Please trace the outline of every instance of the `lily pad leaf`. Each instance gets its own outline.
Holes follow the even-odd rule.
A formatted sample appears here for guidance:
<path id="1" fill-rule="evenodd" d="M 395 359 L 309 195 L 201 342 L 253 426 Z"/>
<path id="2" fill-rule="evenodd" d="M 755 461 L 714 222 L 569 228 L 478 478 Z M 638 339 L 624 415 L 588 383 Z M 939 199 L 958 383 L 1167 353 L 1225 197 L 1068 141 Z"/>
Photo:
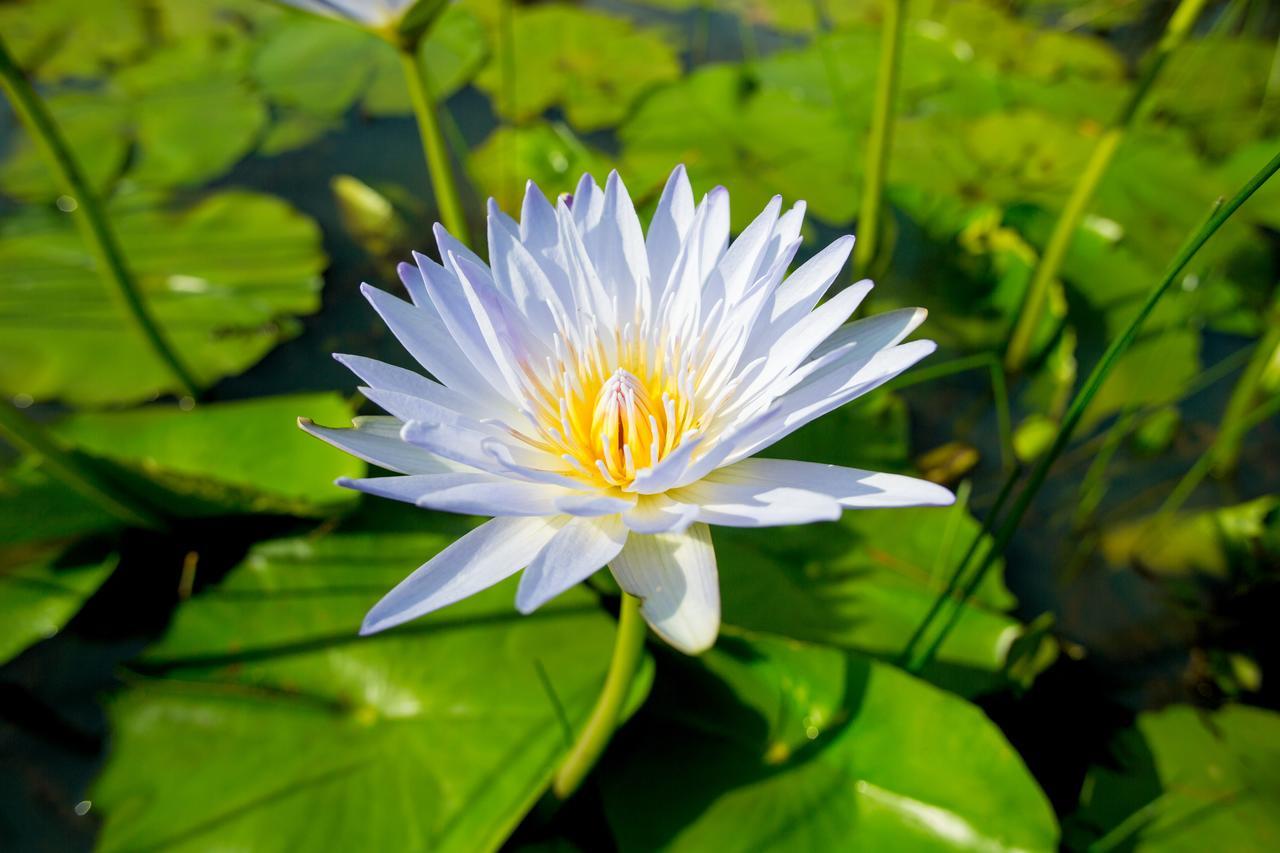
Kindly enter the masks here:
<path id="1" fill-rule="evenodd" d="M 201 405 L 188 412 L 176 406 L 152 406 L 128 411 L 74 414 L 55 425 L 56 435 L 77 450 L 114 463 L 135 478 L 134 488 L 175 516 L 209 515 L 237 511 L 318 515 L 355 504 L 355 496 L 332 486 L 335 478 L 363 476 L 365 466 L 361 461 L 332 451 L 296 428 L 296 417 L 305 414 L 330 423 L 351 419 L 351 408 L 336 393 L 296 395 Z"/>
<path id="2" fill-rule="evenodd" d="M 674 163 L 685 163 L 696 190 L 705 191 L 718 184 L 733 187 L 733 225 L 740 229 L 779 192 L 789 201 L 805 199 L 811 215 L 832 223 L 847 223 L 855 215 L 859 192 L 858 158 L 851 156 L 852 137 L 834 110 L 819 109 L 781 88 L 764 86 L 737 67 L 709 66 L 649 96 L 619 133 L 623 146 L 622 160 L 637 196 L 660 188 Z"/>
<path id="3" fill-rule="evenodd" d="M 186 207 L 161 204 L 156 197 L 119 196 L 111 206 L 113 223 L 141 291 L 174 346 L 204 385 L 243 371 L 298 328 L 294 316 L 319 309 L 320 271 L 327 265 L 316 224 L 276 197 L 231 189 L 211 195 Z M 170 374 L 128 322 L 96 272 L 92 258 L 67 215 L 28 207 L 0 222 L 0 344 L 0 391 L 91 405 L 140 401 L 177 389 Z"/>
<path id="4" fill-rule="evenodd" d="M 419 513 L 415 532 L 347 532 L 262 543 L 220 584 L 182 605 L 168 634 L 137 665 L 145 675 L 109 701 L 113 748 L 91 798 L 106 816 L 99 843 L 104 851 L 159 847 L 178 851 L 241 846 L 264 851 L 307 849 L 496 850 L 545 788 L 604 680 L 615 624 L 581 586 L 523 617 L 514 610 L 515 578 L 395 631 L 364 639 L 356 635 L 363 614 L 386 590 L 452 540 L 429 531 L 431 514 Z M 646 691 L 652 665 L 639 684 Z"/>
<path id="5" fill-rule="evenodd" d="M 639 29 L 625 20 L 599 12 L 563 5 L 551 4 L 513 8 L 513 62 L 520 72 L 515 75 L 512 104 L 503 93 L 501 62 L 491 62 L 478 76 L 475 84 L 490 96 L 499 115 L 520 123 L 536 117 L 555 105 L 561 108 L 570 124 L 583 131 L 614 126 L 626 117 L 634 100 L 656 85 L 677 78 L 680 68 L 674 50 L 655 32 Z"/>
<path id="6" fill-rule="evenodd" d="M 519 210 L 523 198 L 526 180 L 532 180 L 552 200 L 560 194 L 573 191 L 580 176 L 585 173 L 603 176 L 613 168 L 607 155 L 586 145 L 565 124 L 537 121 L 526 125 L 498 127 L 470 156 L 471 171 L 479 188 L 498 201 L 504 210 Z"/>
<path id="7" fill-rule="evenodd" d="M 602 777 L 606 813 L 621 851 L 783 850 L 1056 850 L 1057 829 L 1051 806 L 1013 749 L 978 707 L 883 664 L 834 650 L 749 635 L 728 635 L 700 661 L 679 660 L 666 667 L 648 706 L 611 752 Z M 679 767 L 680 785 L 670 784 L 672 767 Z"/>
<path id="8" fill-rule="evenodd" d="M 110 530 L 120 526 L 119 518 L 48 474 L 37 464 L 24 460 L 0 475 L 0 542 L 6 545 L 63 539 Z"/>
<path id="9" fill-rule="evenodd" d="M 117 100 L 84 91 L 67 91 L 45 97 L 45 103 L 77 160 L 90 186 L 100 192 L 111 185 L 124 168 L 130 149 L 128 108 Z M 46 159 L 24 128 L 16 126 L 8 135 L 11 141 L 6 158 L 0 166 L 0 192 L 25 201 L 50 201 L 62 192 Z"/>
<path id="10" fill-rule="evenodd" d="M 721 575 L 724 623 L 750 630 L 848 649 L 891 660 L 903 651 L 980 527 L 960 505 L 949 509 L 848 510 L 837 523 L 779 528 L 768 533 L 718 528 L 714 535 Z M 1006 614 L 1015 602 L 1001 580 L 1002 564 L 997 562 L 964 610 L 923 676 L 954 691 L 971 696 L 1003 685 L 1008 650 L 1021 631 L 1020 623 Z"/>
<path id="11" fill-rule="evenodd" d="M 143 3 L 132 0 L 114 0 L 108 4 L 95 0 L 20 0 L 0 6 L 0 27 L 19 64 L 42 79 L 52 81 L 68 78 L 94 78 L 114 66 L 128 62 L 145 52 L 148 45 L 146 10 Z"/>
<path id="12" fill-rule="evenodd" d="M 7 662 L 31 644 L 52 636 L 64 626 L 113 571 L 117 562 L 114 555 L 103 560 L 81 563 L 75 560 L 60 561 L 56 553 L 31 554 L 14 550 L 0 553 L 0 623 L 6 627 L 0 635 L 0 664 Z"/>
<path id="13" fill-rule="evenodd" d="M 1085 782 L 1080 809 L 1067 826 L 1068 848 L 1084 849 L 1107 833 L 1125 849 L 1141 853 L 1206 850 L 1270 850 L 1280 841 L 1280 715 L 1266 709 L 1230 704 L 1215 713 L 1181 706 L 1140 714 L 1135 726 L 1119 735 L 1113 747 L 1113 763 L 1092 768 Z"/>

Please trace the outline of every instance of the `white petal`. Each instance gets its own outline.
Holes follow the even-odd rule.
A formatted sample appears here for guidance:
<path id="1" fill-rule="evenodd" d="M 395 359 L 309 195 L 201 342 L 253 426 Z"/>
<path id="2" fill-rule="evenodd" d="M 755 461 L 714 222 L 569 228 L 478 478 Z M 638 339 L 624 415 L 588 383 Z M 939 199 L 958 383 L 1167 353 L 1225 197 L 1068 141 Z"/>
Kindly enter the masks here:
<path id="1" fill-rule="evenodd" d="M 491 418 L 501 414 L 491 406 L 487 406 L 464 394 L 456 391 L 409 370 L 361 356 L 334 353 L 334 358 L 362 379 L 371 387 L 427 400 L 437 406 L 476 418 Z"/>
<path id="2" fill-rule="evenodd" d="M 650 534 L 670 532 L 682 532 L 697 520 L 699 508 L 693 504 L 679 502 L 665 495 L 641 495 L 633 508 L 623 513 L 623 521 L 629 529 L 639 534 Z"/>
<path id="3" fill-rule="evenodd" d="M 556 508 L 558 512 L 574 516 L 593 517 L 617 514 L 627 511 L 635 505 L 636 501 L 634 495 L 621 498 L 594 492 L 579 492 L 556 499 Z"/>
<path id="4" fill-rule="evenodd" d="M 588 577 L 615 557 L 623 547 L 627 539 L 627 531 L 617 515 L 597 519 L 575 518 L 566 522 L 522 574 L 516 597 L 516 607 L 521 612 L 527 614 Z"/>
<path id="5" fill-rule="evenodd" d="M 649 262 L 651 286 L 651 305 L 656 307 L 667 288 L 670 276 L 694 217 L 695 205 L 691 188 L 684 165 L 677 165 L 669 178 L 658 204 L 646 236 L 646 251 Z"/>
<path id="6" fill-rule="evenodd" d="M 631 535 L 623 549 L 609 564 L 621 588 L 642 600 L 641 612 L 655 632 L 674 647 L 688 654 L 699 654 L 714 645 L 720 622 L 720 600 L 715 557 L 707 525 L 695 524 L 684 532 L 649 535 Z"/>
<path id="7" fill-rule="evenodd" d="M 533 560 L 557 532 L 557 527 L 548 518 L 496 518 L 473 530 L 450 545 L 400 583 L 370 610 L 361 627 L 361 634 L 369 634 L 389 628 L 453 603 L 505 579 Z"/>
<path id="8" fill-rule="evenodd" d="M 340 478 L 338 485 L 386 498 L 408 502 L 427 509 L 471 515 L 492 516 L 545 516 L 557 514 L 556 500 L 569 494 L 569 490 L 559 486 L 515 480 L 478 471 L 470 472 L 356 479 Z"/>
<path id="9" fill-rule="evenodd" d="M 781 196 L 774 196 L 764 210 L 732 243 L 721 259 L 714 272 L 709 286 L 722 295 L 730 306 L 737 305 L 754 280 L 764 256 L 764 252 L 776 224 L 781 206 Z"/>
<path id="10" fill-rule="evenodd" d="M 766 481 L 762 482 L 730 475 L 721 479 L 716 476 L 730 467 L 713 473 L 704 479 L 675 491 L 673 497 L 698 506 L 698 520 L 710 524 L 737 527 L 768 527 L 836 520 L 841 515 L 841 506 L 834 498 L 811 490 Z"/>
<path id="11" fill-rule="evenodd" d="M 353 428 L 338 429 L 319 426 L 304 417 L 298 420 L 300 428 L 327 443 L 374 465 L 404 474 L 434 474 L 473 469 L 405 442 L 400 438 L 401 422 L 391 417 L 364 417 L 353 420 Z"/>
<path id="12" fill-rule="evenodd" d="M 428 372 L 450 388 L 480 401 L 502 407 L 507 405 L 488 382 L 471 364 L 459 348 L 435 311 L 417 308 L 396 297 L 365 284 L 360 289 L 401 344 Z"/>
<path id="13" fill-rule="evenodd" d="M 413 253 L 423 276 L 427 290 L 447 332 L 476 373 L 483 377 L 486 385 L 506 399 L 509 392 L 508 381 L 499 368 L 478 322 L 456 267 L 447 269 L 421 254 Z M 444 256 L 446 263 L 463 256 L 451 254 Z"/>
<path id="14" fill-rule="evenodd" d="M 602 214 L 598 225 L 585 235 L 584 240 L 594 265 L 602 281 L 607 282 L 616 290 L 618 311 L 616 321 L 620 326 L 636 320 L 637 300 L 644 294 L 643 304 L 648 305 L 649 272 L 643 232 L 631 199 L 617 172 L 613 170 L 608 178 L 604 195 Z"/>
<path id="15" fill-rule="evenodd" d="M 497 429 L 491 429 L 486 425 L 460 423 L 450 424 L 422 421 L 409 421 L 403 427 L 400 434 L 403 440 L 445 458 L 497 475 L 514 475 L 526 480 L 581 488 L 581 482 L 558 473 L 563 466 L 562 461 L 546 453 L 509 442 Z"/>

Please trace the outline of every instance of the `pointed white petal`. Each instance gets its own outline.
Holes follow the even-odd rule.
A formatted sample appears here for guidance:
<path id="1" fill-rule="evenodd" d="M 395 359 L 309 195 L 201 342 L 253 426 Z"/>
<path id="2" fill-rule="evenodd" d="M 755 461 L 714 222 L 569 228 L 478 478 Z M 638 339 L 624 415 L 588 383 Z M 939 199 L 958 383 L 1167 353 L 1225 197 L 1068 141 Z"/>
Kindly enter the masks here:
<path id="1" fill-rule="evenodd" d="M 415 253 L 414 257 L 423 275 L 427 291 L 444 325 L 456 346 L 478 375 L 482 376 L 487 387 L 506 400 L 510 392 L 507 381 L 489 348 L 456 267 L 447 269 L 423 255 Z M 451 253 L 444 256 L 446 262 L 465 257 Z"/>
<path id="2" fill-rule="evenodd" d="M 954 495 L 944 487 L 929 481 L 905 476 L 812 462 L 761 458 L 756 457 L 717 470 L 706 479 L 717 483 L 765 488 L 773 486 L 807 490 L 829 496 L 845 507 L 861 508 L 924 506 L 946 506 L 954 503 Z"/>
<path id="3" fill-rule="evenodd" d="M 663 293 L 667 290 L 669 278 L 693 219 L 695 207 L 693 194 L 684 165 L 679 165 L 673 171 L 664 189 L 646 236 L 646 251 L 649 262 L 651 286 L 651 305 L 657 306 Z"/>
<path id="4" fill-rule="evenodd" d="M 493 516 L 548 516 L 557 514 L 556 500 L 569 494 L 569 490 L 559 486 L 515 480 L 483 472 L 473 470 L 468 472 L 395 477 L 364 478 L 360 479 L 340 478 L 338 485 L 378 496 L 411 503 L 423 508 L 470 515 Z"/>
<path id="5" fill-rule="evenodd" d="M 563 462 L 549 454 L 517 444 L 498 428 L 483 424 L 461 422 L 449 424 L 425 421 L 410 421 L 404 424 L 400 434 L 403 440 L 432 453 L 493 474 L 517 476 L 524 480 L 582 488 L 579 481 L 558 473 L 563 468 Z"/>
<path id="6" fill-rule="evenodd" d="M 604 194 L 602 214 L 598 224 L 584 236 L 585 245 L 600 278 L 614 288 L 617 299 L 617 314 L 615 321 L 619 326 L 636 320 L 637 300 L 643 292 L 647 306 L 649 272 L 643 232 L 631 199 L 617 172 L 613 171 L 609 176 Z"/>
<path id="7" fill-rule="evenodd" d="M 491 407 L 477 403 L 474 399 L 409 370 L 362 356 L 335 353 L 334 358 L 362 379 L 371 387 L 427 400 L 437 406 L 476 418 L 489 418 L 502 414 Z"/>
<path id="8" fill-rule="evenodd" d="M 633 495 L 622 498 L 591 492 L 579 492 L 558 498 L 555 505 L 558 512 L 570 515 L 586 517 L 594 517 L 617 514 L 627 511 L 635 505 L 636 499 Z"/>
<path id="9" fill-rule="evenodd" d="M 768 527 L 836 520 L 842 512 L 839 502 L 830 496 L 800 487 L 735 475 L 717 476 L 730 467 L 716 471 L 699 481 L 675 491 L 673 497 L 698 506 L 698 520 L 710 524 L 737 527 Z"/>
<path id="10" fill-rule="evenodd" d="M 361 627 L 361 634 L 369 634 L 395 626 L 467 597 L 508 577 L 533 560 L 556 533 L 557 528 L 548 518 L 496 518 L 473 530 L 450 545 L 400 583 L 370 610 Z"/>
<path id="11" fill-rule="evenodd" d="M 434 474 L 473 469 L 405 442 L 400 437 L 401 423 L 393 417 L 365 417 L 355 419 L 352 428 L 331 428 L 319 426 L 302 417 L 298 421 L 300 428 L 325 442 L 367 462 L 392 471 L 407 474 Z"/>
<path id="12" fill-rule="evenodd" d="M 517 609 L 522 613 L 527 614 L 587 578 L 614 558 L 623 547 L 627 539 L 627 531 L 617 515 L 600 518 L 576 518 L 568 520 L 525 570 L 521 577 L 516 598 Z"/>
<path id="13" fill-rule="evenodd" d="M 641 612 L 655 632 L 674 647 L 688 654 L 702 653 L 713 645 L 719 629 L 720 617 L 720 599 L 715 557 L 708 527 L 703 524 L 695 524 L 682 533 L 667 533 L 652 535 L 632 534 L 623 549 L 609 565 L 621 588 L 642 600 Z"/>

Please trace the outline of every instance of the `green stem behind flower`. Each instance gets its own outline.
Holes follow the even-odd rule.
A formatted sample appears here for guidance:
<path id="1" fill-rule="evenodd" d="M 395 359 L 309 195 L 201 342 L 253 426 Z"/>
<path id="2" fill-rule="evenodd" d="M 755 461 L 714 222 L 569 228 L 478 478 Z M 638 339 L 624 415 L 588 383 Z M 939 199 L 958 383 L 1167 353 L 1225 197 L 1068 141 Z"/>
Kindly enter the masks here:
<path id="1" fill-rule="evenodd" d="M 605 683 L 588 720 L 554 779 L 551 791 L 558 800 L 564 801 L 575 792 L 603 752 L 616 728 L 642 658 L 647 623 L 640 613 L 640 600 L 623 592 L 613 653 Z"/>
<path id="2" fill-rule="evenodd" d="M 46 472 L 115 518 L 129 525 L 153 528 L 163 527 L 161 521 L 148 509 L 104 483 L 96 473 L 84 465 L 81 460 L 44 432 L 42 428 L 7 402 L 0 402 L 0 433 L 14 448 L 40 458 Z"/>
<path id="3" fill-rule="evenodd" d="M 0 83 L 7 93 L 16 113 L 30 133 L 55 174 L 63 192 L 76 202 L 75 221 L 93 255 L 99 271 L 133 324 L 185 393 L 197 399 L 200 394 L 199 385 L 162 332 L 149 310 L 129 271 L 121 248 L 96 195 L 90 187 L 77 161 L 44 103 L 34 90 L 0 38 Z"/>
<path id="4" fill-rule="evenodd" d="M 425 64 L 417 57 L 417 44 L 396 45 L 419 129 L 429 174 L 443 224 L 452 235 L 465 245 L 471 246 L 469 231 L 438 114 L 434 94 Z"/>
<path id="5" fill-rule="evenodd" d="M 1006 350 L 1005 365 L 1011 373 L 1020 371 L 1026 360 L 1046 302 L 1051 284 L 1056 277 L 1097 189 L 1108 169 L 1120 144 L 1126 136 L 1159 74 L 1172 52 L 1182 44 L 1205 4 L 1205 0 L 1182 0 L 1169 21 L 1163 36 L 1115 121 L 1098 140 L 1055 225 L 1045 249 L 1035 268 Z"/>
<path id="6" fill-rule="evenodd" d="M 952 608 L 947 621 L 922 653 L 917 654 L 911 647 L 927 634 L 929 625 L 943 608 L 936 606 L 931 609 L 909 643 L 906 659 L 909 671 L 919 672 L 932 658 L 958 619 L 961 609 L 978 588 L 990 567 L 1003 554 L 1022 519 L 1046 478 L 1049 470 L 1062 453 L 1091 402 L 1148 317 L 1197 252 L 1240 206 L 1280 168 L 1279 152 L 1229 201 L 1216 206 L 1204 223 L 1187 241 L 1174 257 L 1162 278 L 1152 289 L 1141 307 L 1121 334 L 1112 341 L 1069 406 L 1052 444 L 1032 468 L 1026 484 L 1001 522 L 993 543 L 976 570 L 969 578 Z M 954 571 L 952 581 L 956 580 L 964 574 L 974 549 L 970 550 Z M 1001 491 L 1002 497 L 1009 492 L 1017 476 L 1016 472 L 1008 477 Z M 953 595 L 955 584 L 951 584 L 939 595 L 935 605 Z M 1244 421 L 1251 424 L 1254 419 L 1265 416 L 1272 408 L 1268 405 L 1264 411 L 1256 412 Z"/>
<path id="7" fill-rule="evenodd" d="M 1259 395 L 1259 386 L 1268 366 L 1272 362 L 1280 348 L 1280 291 L 1272 307 L 1264 319 L 1266 331 L 1255 346 L 1253 353 L 1229 399 L 1214 447 L 1211 468 L 1216 475 L 1223 476 L 1233 472 L 1237 464 L 1244 433 L 1243 423 Z"/>
<path id="8" fill-rule="evenodd" d="M 883 197 L 893 125 L 893 113 L 900 71 L 906 0 L 884 0 L 884 16 L 877 83 L 864 169 L 864 183 L 857 226 L 858 232 L 853 261 L 854 274 L 861 276 L 866 274 L 879 248 Z"/>

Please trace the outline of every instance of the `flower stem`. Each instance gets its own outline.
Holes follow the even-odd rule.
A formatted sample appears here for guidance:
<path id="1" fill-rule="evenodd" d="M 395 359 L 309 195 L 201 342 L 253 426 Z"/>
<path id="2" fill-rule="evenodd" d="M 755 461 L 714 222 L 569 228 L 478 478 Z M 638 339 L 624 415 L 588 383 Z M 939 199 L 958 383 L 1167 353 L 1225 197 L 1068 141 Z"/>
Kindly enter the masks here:
<path id="1" fill-rule="evenodd" d="M 470 245 L 469 231 L 451 165 L 448 151 L 441 128 L 433 91 L 426 67 L 417 57 L 417 44 L 402 44 L 397 49 L 419 128 L 429 174 L 444 226 L 456 238 L 465 245 Z"/>
<path id="2" fill-rule="evenodd" d="M 167 367 L 182 391 L 196 399 L 201 395 L 199 385 L 164 335 L 149 310 L 129 271 L 121 248 L 96 195 L 90 187 L 78 163 L 43 101 L 34 90 L 0 39 L 0 81 L 20 119 L 27 128 L 56 176 L 63 192 L 76 202 L 75 221 L 92 253 L 99 271 L 137 330 L 146 340 L 156 355 Z"/>
<path id="3" fill-rule="evenodd" d="M 1006 351 L 1005 366 L 1011 374 L 1020 371 L 1028 356 L 1052 282 L 1056 277 L 1096 191 L 1120 144 L 1127 134 L 1161 70 L 1172 52 L 1181 45 L 1205 4 L 1205 0 L 1181 0 L 1145 69 L 1114 122 L 1099 138 L 1058 219 L 1033 273 Z"/>
<path id="4" fill-rule="evenodd" d="M 1131 344 L 1144 322 L 1196 253 L 1236 210 L 1280 169 L 1280 153 L 1278 153 L 1228 201 L 1217 205 L 1206 220 L 1178 251 L 1160 280 L 1149 292 L 1144 303 L 1120 335 L 1112 341 L 1069 406 L 1050 447 L 1036 462 L 1010 510 L 1001 520 L 992 545 L 962 590 L 951 616 L 922 654 L 907 658 L 909 671 L 919 672 L 932 658 L 957 620 L 959 611 L 978 588 L 987 571 L 1006 549 L 1023 517 L 1046 479 L 1049 470 L 1062 453 L 1091 402 L 1116 364 Z M 934 606 L 916 631 L 907 650 L 927 633 L 927 629 L 941 608 Z M 1243 422 L 1251 425 L 1271 411 L 1270 405 L 1257 410 Z M 954 571 L 953 579 L 964 573 L 974 549 L 970 549 Z M 1001 492 L 1002 497 L 1009 492 L 1018 475 L 1015 471 L 1006 480 Z M 938 599 L 951 596 L 953 588 L 949 585 Z"/>
<path id="5" fill-rule="evenodd" d="M 864 183 L 858 220 L 858 237 L 854 251 L 853 268 L 857 276 L 865 275 L 875 257 L 879 247 L 882 202 L 893 126 L 893 110 L 897 92 L 901 58 L 906 0 L 885 0 L 878 75 L 864 170 Z"/>
<path id="6" fill-rule="evenodd" d="M 646 633 L 646 623 L 640 613 L 640 599 L 623 592 L 613 654 L 605 683 L 588 720 L 554 779 L 551 791 L 558 800 L 564 801 L 575 792 L 603 752 L 616 728 L 641 659 Z"/>
<path id="7" fill-rule="evenodd" d="M 148 509 L 129 498 L 121 495 L 107 485 L 72 453 L 51 437 L 37 424 L 22 414 L 11 403 L 0 403 L 0 434 L 16 449 L 40 458 L 46 471 L 52 476 L 114 517 L 126 524 L 156 529 L 163 526 L 162 522 Z"/>

